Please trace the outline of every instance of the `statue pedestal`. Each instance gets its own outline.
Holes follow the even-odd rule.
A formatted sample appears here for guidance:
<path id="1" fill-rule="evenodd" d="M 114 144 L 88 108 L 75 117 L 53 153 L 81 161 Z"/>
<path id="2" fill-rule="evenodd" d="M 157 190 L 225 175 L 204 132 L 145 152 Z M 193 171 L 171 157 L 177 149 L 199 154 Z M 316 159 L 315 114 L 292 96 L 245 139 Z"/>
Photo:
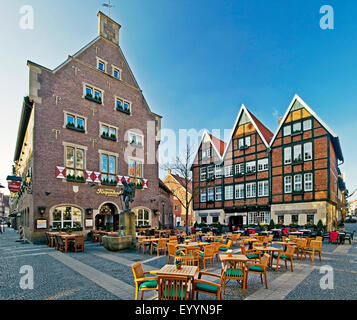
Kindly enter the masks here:
<path id="1" fill-rule="evenodd" d="M 108 236 L 106 235 L 102 237 L 103 245 L 107 250 L 112 251 L 118 251 L 132 248 L 133 237 L 131 235 L 123 236 Z"/>
<path id="2" fill-rule="evenodd" d="M 121 215 L 120 224 L 120 231 L 124 231 L 125 236 L 132 236 L 132 246 L 135 247 L 136 243 L 136 224 L 135 213 L 134 213 L 130 211 L 123 211 L 119 214 Z"/>

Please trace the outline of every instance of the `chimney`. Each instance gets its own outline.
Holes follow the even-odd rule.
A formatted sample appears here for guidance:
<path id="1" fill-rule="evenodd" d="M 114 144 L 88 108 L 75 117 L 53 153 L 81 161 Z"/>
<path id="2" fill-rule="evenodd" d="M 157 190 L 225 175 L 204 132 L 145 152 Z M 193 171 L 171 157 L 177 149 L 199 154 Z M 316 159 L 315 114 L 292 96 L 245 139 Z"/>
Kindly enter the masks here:
<path id="1" fill-rule="evenodd" d="M 279 117 L 278 121 L 278 125 L 280 125 L 281 121 L 282 121 L 283 117 Z"/>
<path id="2" fill-rule="evenodd" d="M 119 31 L 121 27 L 119 24 L 104 14 L 103 14 L 100 10 L 97 15 L 98 19 L 98 35 L 103 37 L 117 45 L 119 45 Z"/>

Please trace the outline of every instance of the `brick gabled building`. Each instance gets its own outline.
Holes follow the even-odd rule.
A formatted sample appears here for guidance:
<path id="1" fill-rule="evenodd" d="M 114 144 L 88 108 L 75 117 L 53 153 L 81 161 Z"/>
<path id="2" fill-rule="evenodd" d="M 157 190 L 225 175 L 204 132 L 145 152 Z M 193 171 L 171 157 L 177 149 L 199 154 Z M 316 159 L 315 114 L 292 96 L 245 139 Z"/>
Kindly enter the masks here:
<path id="1" fill-rule="evenodd" d="M 288 225 L 292 223 L 303 225 L 310 223 L 317 224 L 319 219 L 330 228 L 336 224 L 338 217 L 337 207 L 338 201 L 338 161 L 344 161 L 338 136 L 332 131 L 297 94 L 293 99 L 286 112 L 271 143 L 272 163 L 272 184 L 271 215 L 273 220 Z"/>
<path id="2" fill-rule="evenodd" d="M 137 225 L 158 226 L 159 215 L 152 214 L 153 199 L 159 194 L 158 164 L 156 160 L 156 154 L 160 141 L 159 132 L 162 118 L 151 111 L 120 47 L 119 40 L 120 25 L 99 11 L 98 16 L 98 36 L 92 41 L 53 70 L 29 61 L 29 96 L 25 99 L 20 121 L 14 160 L 16 165 L 16 175 L 23 177 L 23 185 L 18 199 L 14 205 L 21 214 L 21 223 L 24 227 L 25 235 L 30 241 L 40 241 L 44 239 L 44 232 L 52 226 L 66 226 L 82 228 L 86 231 L 101 227 L 118 229 L 119 221 L 118 214 L 123 208 L 122 200 L 118 196 L 124 179 L 128 182 L 135 182 L 137 186 L 135 200 L 131 205 L 137 215 Z M 37 220 L 46 220 L 46 227 L 37 224 Z"/>
<path id="3" fill-rule="evenodd" d="M 218 221 L 231 227 L 250 224 L 269 223 L 272 218 L 277 223 L 288 225 L 294 223 L 301 225 L 309 223 L 317 224 L 320 219 L 330 230 L 340 217 L 343 206 L 342 188 L 338 187 L 339 175 L 338 166 L 344 161 L 338 136 L 328 127 L 300 97 L 296 94 L 280 123 L 275 135 L 254 116 L 245 106 L 241 108 L 226 146 L 221 150 L 225 143 L 207 133 L 203 135 L 192 169 L 193 175 L 194 209 L 197 222 L 211 223 Z"/>

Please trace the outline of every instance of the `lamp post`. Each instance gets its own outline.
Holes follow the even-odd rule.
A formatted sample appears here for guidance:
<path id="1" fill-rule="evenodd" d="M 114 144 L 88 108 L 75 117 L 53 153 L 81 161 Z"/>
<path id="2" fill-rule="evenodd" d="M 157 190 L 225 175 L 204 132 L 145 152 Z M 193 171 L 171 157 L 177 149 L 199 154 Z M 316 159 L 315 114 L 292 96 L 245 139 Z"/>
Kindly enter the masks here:
<path id="1" fill-rule="evenodd" d="M 164 212 L 165 204 L 165 200 L 161 200 L 163 201 L 161 202 L 163 207 L 163 211 L 162 218 L 161 220 L 163 228 L 164 228 L 165 222 L 165 210 Z"/>

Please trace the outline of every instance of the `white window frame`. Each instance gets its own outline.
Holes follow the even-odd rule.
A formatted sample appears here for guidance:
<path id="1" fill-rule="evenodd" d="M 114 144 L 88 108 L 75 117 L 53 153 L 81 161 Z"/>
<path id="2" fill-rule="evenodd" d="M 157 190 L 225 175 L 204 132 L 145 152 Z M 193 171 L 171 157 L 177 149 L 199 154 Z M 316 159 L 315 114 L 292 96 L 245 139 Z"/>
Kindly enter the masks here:
<path id="1" fill-rule="evenodd" d="M 86 96 L 86 90 L 87 88 L 91 90 L 92 90 L 92 97 L 94 100 L 95 93 L 96 91 L 100 93 L 101 100 L 100 101 L 103 106 L 104 104 L 104 90 L 103 90 L 92 85 L 87 83 L 83 83 L 83 98 L 87 97 Z"/>
<path id="2" fill-rule="evenodd" d="M 244 167 L 245 167 L 244 163 L 237 163 L 239 164 L 235 164 L 235 172 L 236 176 L 238 174 L 243 174 L 243 176 L 245 172 L 244 171 Z"/>
<path id="3" fill-rule="evenodd" d="M 223 167 L 220 165 L 215 165 L 215 178 L 218 179 L 216 178 L 221 178 L 222 176 Z"/>
<path id="4" fill-rule="evenodd" d="M 135 147 L 142 148 L 144 147 L 144 135 L 133 131 L 128 131 L 128 144 Z M 140 137 L 142 142 L 142 144 L 141 145 L 137 143 L 137 138 Z M 135 137 L 134 142 L 130 139 L 133 137 Z"/>
<path id="5" fill-rule="evenodd" d="M 250 183 L 247 183 L 246 186 L 246 198 L 255 198 L 256 196 L 256 183 L 254 182 Z"/>
<path id="6" fill-rule="evenodd" d="M 214 178 L 215 178 L 215 167 L 212 165 L 211 165 L 207 167 L 207 179 Z"/>
<path id="7" fill-rule="evenodd" d="M 292 162 L 292 148 L 290 147 L 285 147 L 284 150 L 284 165 L 289 164 L 293 163 Z"/>
<path id="8" fill-rule="evenodd" d="M 124 104 L 127 104 L 129 108 L 129 114 L 132 115 L 132 102 L 127 99 L 121 98 L 123 97 L 115 96 L 115 99 L 114 110 L 118 111 L 117 108 L 117 104 L 119 100 L 122 104 L 122 110 L 120 111 L 126 112 L 124 108 Z"/>
<path id="9" fill-rule="evenodd" d="M 233 175 L 233 165 L 228 165 L 224 167 L 224 171 L 225 177 L 232 177 Z"/>
<path id="10" fill-rule="evenodd" d="M 304 176 L 304 190 L 308 192 L 311 191 L 313 191 L 313 173 L 305 173 Z M 311 177 L 311 179 L 307 179 L 307 177 Z"/>
<path id="11" fill-rule="evenodd" d="M 233 200 L 234 192 L 234 186 L 232 185 L 227 185 L 223 188 L 225 188 L 225 200 Z"/>
<path id="12" fill-rule="evenodd" d="M 303 160 L 302 151 L 302 145 L 300 144 L 298 144 L 293 146 L 293 160 L 294 162 L 298 162 Z M 300 161 L 299 159 L 300 157 Z"/>
<path id="13" fill-rule="evenodd" d="M 293 124 L 293 133 L 297 133 L 302 132 L 302 124 L 301 122 L 297 122 Z M 300 129 L 295 129 L 296 127 L 297 125 L 299 128 Z"/>
<path id="14" fill-rule="evenodd" d="M 235 199 L 244 199 L 244 195 L 245 189 L 244 184 L 238 184 L 236 185 L 235 186 Z"/>
<path id="15" fill-rule="evenodd" d="M 291 135 L 292 130 L 291 125 L 287 125 L 283 127 L 283 135 L 284 137 L 287 136 Z"/>
<path id="16" fill-rule="evenodd" d="M 303 123 L 303 131 L 307 131 L 312 129 L 312 119 L 306 119 L 308 120 L 304 120 Z M 310 124 L 307 126 L 305 125 Z"/>
<path id="17" fill-rule="evenodd" d="M 201 189 L 200 192 L 200 202 L 203 203 L 207 202 L 207 190 L 205 189 Z"/>
<path id="18" fill-rule="evenodd" d="M 207 201 L 215 201 L 215 192 L 214 187 L 211 187 L 207 188 Z"/>
<path id="19" fill-rule="evenodd" d="M 268 162 L 268 158 L 263 158 L 265 159 L 259 159 L 258 162 L 258 172 L 265 171 L 267 171 L 269 169 Z"/>
<path id="20" fill-rule="evenodd" d="M 249 161 L 251 162 L 247 162 L 246 165 L 246 173 L 255 173 L 256 171 L 256 161 Z"/>
<path id="21" fill-rule="evenodd" d="M 70 112 L 64 111 L 64 123 L 63 128 L 67 128 L 67 116 L 70 116 L 74 118 L 75 127 L 77 128 L 77 120 L 79 117 L 82 121 L 83 119 L 84 127 L 84 132 L 87 132 L 87 118 L 83 116 Z"/>
<path id="22" fill-rule="evenodd" d="M 108 127 L 108 131 L 109 133 L 110 129 L 114 129 L 115 130 L 115 134 L 117 141 L 118 139 L 118 127 L 113 126 L 106 123 L 100 122 L 99 123 L 99 136 L 102 137 L 102 126 Z"/>
<path id="23" fill-rule="evenodd" d="M 215 200 L 218 201 L 222 201 L 222 187 L 220 186 L 216 187 L 215 188 Z"/>
<path id="24" fill-rule="evenodd" d="M 201 167 L 200 170 L 200 181 L 206 181 L 207 179 L 207 171 L 206 167 Z"/>
<path id="25" fill-rule="evenodd" d="M 284 179 L 284 193 L 288 194 L 292 193 L 292 176 L 285 176 Z"/>
<path id="26" fill-rule="evenodd" d="M 96 57 L 97 61 L 97 69 L 100 71 L 107 73 L 107 63 L 108 65 L 107 61 L 106 61 L 103 59 L 99 57 Z M 99 67 L 99 63 L 102 63 L 104 66 L 104 70 L 101 70 Z"/>
<path id="27" fill-rule="evenodd" d="M 313 159 L 312 148 L 312 142 L 307 142 L 309 143 L 304 143 L 304 161 L 309 161 Z M 310 149 L 310 151 L 308 154 L 305 149 L 308 148 Z M 306 156 L 307 155 L 309 156 Z"/>
<path id="28" fill-rule="evenodd" d="M 112 65 L 112 75 L 115 79 L 120 80 L 122 80 L 122 69 L 121 69 L 114 65 Z M 119 74 L 119 78 L 118 78 L 114 76 L 114 72 L 115 70 L 120 72 L 118 72 Z"/>
<path id="29" fill-rule="evenodd" d="M 299 192 L 303 191 L 303 185 L 302 174 L 296 174 L 298 175 L 294 175 L 294 192 Z M 296 181 L 298 180 L 299 177 L 300 179 L 300 181 Z M 300 188 L 297 187 L 300 186 Z"/>
<path id="30" fill-rule="evenodd" d="M 258 197 L 264 197 L 269 196 L 269 181 L 267 180 L 263 180 L 265 181 L 259 181 L 258 184 Z"/>

